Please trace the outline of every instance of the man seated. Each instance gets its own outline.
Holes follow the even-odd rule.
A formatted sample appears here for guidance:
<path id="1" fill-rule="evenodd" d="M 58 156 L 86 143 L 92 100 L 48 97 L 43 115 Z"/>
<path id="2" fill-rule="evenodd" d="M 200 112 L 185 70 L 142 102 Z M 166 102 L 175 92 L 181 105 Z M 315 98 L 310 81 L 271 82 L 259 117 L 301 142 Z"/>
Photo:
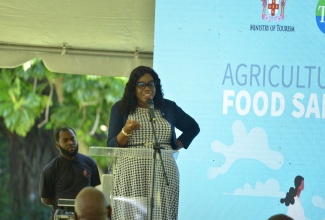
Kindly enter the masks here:
<path id="1" fill-rule="evenodd" d="M 110 204 L 109 204 L 107 199 L 103 193 L 99 190 L 93 187 L 86 187 L 80 191 L 77 196 L 75 200 L 75 219 L 78 220 L 107 220 L 111 219 L 111 214 L 112 210 Z"/>

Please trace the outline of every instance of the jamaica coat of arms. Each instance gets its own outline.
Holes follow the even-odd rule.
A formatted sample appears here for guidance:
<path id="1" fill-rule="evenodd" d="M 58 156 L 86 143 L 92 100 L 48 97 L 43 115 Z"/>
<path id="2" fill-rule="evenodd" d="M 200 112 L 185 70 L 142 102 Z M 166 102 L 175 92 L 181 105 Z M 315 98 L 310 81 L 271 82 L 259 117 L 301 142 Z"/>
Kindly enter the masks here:
<path id="1" fill-rule="evenodd" d="M 285 9 L 286 1 L 288 0 L 261 0 L 262 4 L 262 19 L 265 20 L 269 21 L 273 20 L 277 22 L 281 20 L 284 20 L 285 16 Z"/>

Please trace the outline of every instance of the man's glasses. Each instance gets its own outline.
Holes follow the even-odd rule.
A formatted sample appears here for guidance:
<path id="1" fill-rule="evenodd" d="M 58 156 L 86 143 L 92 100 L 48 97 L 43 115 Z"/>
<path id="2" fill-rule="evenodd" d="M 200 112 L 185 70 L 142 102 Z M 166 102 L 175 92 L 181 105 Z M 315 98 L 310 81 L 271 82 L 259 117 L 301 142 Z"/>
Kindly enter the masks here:
<path id="1" fill-rule="evenodd" d="M 156 84 L 156 82 L 154 81 L 152 81 L 148 83 L 147 84 L 143 82 L 137 82 L 137 87 L 141 90 L 143 90 L 147 85 L 150 89 L 154 89 Z"/>

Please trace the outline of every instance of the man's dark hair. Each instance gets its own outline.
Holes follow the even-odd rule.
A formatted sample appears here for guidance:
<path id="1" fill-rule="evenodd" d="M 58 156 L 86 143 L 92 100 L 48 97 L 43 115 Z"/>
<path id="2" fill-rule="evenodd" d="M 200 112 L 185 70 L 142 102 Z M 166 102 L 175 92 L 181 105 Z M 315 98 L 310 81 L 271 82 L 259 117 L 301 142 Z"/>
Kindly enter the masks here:
<path id="1" fill-rule="evenodd" d="M 76 132 L 74 131 L 75 130 L 69 127 L 63 127 L 58 129 L 57 129 L 55 133 L 55 140 L 58 141 L 59 141 L 59 135 L 61 131 L 66 131 L 71 130 L 74 134 L 76 137 Z"/>

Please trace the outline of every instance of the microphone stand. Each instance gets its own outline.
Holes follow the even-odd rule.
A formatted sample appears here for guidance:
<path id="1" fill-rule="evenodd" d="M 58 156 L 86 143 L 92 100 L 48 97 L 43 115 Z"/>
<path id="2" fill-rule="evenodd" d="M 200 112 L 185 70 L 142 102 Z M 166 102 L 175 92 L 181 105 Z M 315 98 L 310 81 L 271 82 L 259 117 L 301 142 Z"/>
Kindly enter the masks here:
<path id="1" fill-rule="evenodd" d="M 153 147 L 154 151 L 153 156 L 153 164 L 151 178 L 151 185 L 152 183 L 151 190 L 150 209 L 150 211 L 149 220 L 153 220 L 154 199 L 154 194 L 156 167 L 156 156 L 158 152 L 158 154 L 160 159 L 164 177 L 166 185 L 169 186 L 169 183 L 163 161 L 161 154 L 161 149 L 163 149 L 158 142 L 158 141 L 154 125 L 155 118 L 154 117 L 150 115 L 154 138 L 155 142 Z"/>

